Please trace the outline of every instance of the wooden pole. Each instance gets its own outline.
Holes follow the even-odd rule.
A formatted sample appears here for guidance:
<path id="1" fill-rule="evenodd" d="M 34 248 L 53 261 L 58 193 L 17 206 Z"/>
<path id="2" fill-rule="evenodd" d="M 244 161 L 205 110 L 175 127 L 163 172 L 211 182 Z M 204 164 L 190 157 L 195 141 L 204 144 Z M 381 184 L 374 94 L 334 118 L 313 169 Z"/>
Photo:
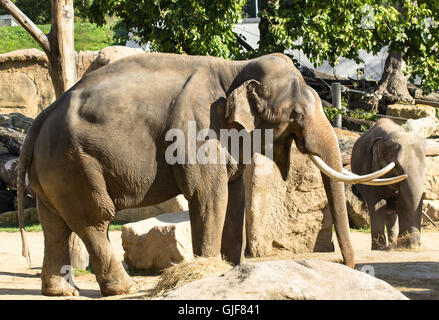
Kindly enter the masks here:
<path id="1" fill-rule="evenodd" d="M 51 30 L 49 36 L 51 50 L 48 55 L 49 65 L 49 70 L 54 86 L 56 97 L 58 97 L 74 85 L 77 79 L 74 45 L 74 19 L 73 0 L 52 0 L 52 21 Z"/>
<path id="2" fill-rule="evenodd" d="M 333 106 L 339 110 L 341 112 L 342 107 L 341 102 L 341 84 L 337 82 L 331 85 L 332 101 Z M 337 114 L 336 118 L 334 120 L 334 126 L 337 128 L 342 128 L 342 117 L 341 113 Z"/>

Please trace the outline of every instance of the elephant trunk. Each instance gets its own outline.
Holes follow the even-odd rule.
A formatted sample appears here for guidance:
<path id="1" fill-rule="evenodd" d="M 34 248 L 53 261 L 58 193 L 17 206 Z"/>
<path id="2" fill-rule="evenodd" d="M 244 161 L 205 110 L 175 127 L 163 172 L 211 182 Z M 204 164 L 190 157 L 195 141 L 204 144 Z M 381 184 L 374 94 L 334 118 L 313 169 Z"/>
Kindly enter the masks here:
<path id="1" fill-rule="evenodd" d="M 354 257 L 354 252 L 350 236 L 350 231 L 346 204 L 344 183 L 333 179 L 322 173 L 323 184 L 327 195 L 329 206 L 336 234 L 345 265 L 354 268 L 355 264 Z M 322 117 L 319 122 L 319 126 L 310 126 L 307 128 L 312 128 L 309 132 L 305 132 L 303 144 L 304 152 L 309 154 L 313 154 L 318 156 L 331 167 L 338 172 L 342 172 L 342 162 L 337 139 L 331 125 L 322 112 Z"/>
<path id="2" fill-rule="evenodd" d="M 403 200 L 405 204 L 403 212 L 401 212 L 400 225 L 400 229 L 401 233 L 408 232 L 411 234 L 420 233 L 421 229 L 422 200 L 423 191 L 424 187 L 424 180 L 419 178 L 419 176 L 409 176 L 406 180 L 401 182 L 400 192 Z"/>

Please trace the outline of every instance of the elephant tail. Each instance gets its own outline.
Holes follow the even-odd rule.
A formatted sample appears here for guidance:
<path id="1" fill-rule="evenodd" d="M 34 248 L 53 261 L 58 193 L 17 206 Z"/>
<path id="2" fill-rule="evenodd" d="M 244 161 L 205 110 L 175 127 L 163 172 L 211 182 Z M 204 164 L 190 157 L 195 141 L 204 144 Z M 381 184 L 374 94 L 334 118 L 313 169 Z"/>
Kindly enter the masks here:
<path id="1" fill-rule="evenodd" d="M 55 108 L 57 104 L 54 103 L 39 114 L 34 120 L 29 128 L 25 139 L 20 151 L 20 154 L 18 162 L 17 183 L 17 199 L 18 219 L 22 242 L 22 254 L 27 260 L 29 267 L 31 266 L 30 252 L 28 247 L 24 224 L 24 215 L 23 200 L 25 191 L 28 186 L 29 189 L 27 177 L 27 171 L 31 163 L 33 154 L 34 144 L 41 128 L 47 118 Z"/>

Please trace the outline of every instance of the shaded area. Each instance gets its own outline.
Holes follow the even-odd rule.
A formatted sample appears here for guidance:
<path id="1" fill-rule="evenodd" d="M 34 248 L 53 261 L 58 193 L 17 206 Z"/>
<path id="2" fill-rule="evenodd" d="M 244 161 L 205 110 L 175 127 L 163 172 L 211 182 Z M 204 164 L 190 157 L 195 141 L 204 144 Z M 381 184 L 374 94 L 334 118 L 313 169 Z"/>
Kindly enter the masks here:
<path id="1" fill-rule="evenodd" d="M 366 268 L 375 272 L 375 277 L 385 281 L 399 290 L 410 299 L 420 300 L 429 299 L 439 299 L 439 262 L 421 261 L 415 262 L 397 262 L 375 263 L 362 263 L 357 265 L 356 269 L 361 270 L 362 268 L 366 271 Z"/>

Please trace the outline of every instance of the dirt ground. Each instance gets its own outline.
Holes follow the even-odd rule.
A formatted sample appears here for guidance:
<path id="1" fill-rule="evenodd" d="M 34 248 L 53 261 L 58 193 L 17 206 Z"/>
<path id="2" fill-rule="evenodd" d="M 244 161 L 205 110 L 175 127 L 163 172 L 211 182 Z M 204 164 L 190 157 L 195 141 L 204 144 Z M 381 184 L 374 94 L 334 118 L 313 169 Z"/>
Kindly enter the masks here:
<path id="1" fill-rule="evenodd" d="M 352 238 L 356 255 L 357 269 L 361 269 L 374 272 L 376 277 L 387 282 L 395 287 L 411 299 L 439 299 L 439 232 L 426 231 L 422 235 L 422 244 L 420 248 L 415 250 L 370 251 L 370 234 L 359 232 L 352 232 Z M 0 300 L 24 299 L 28 300 L 45 299 L 66 299 L 70 300 L 89 299 L 138 299 L 145 295 L 154 285 L 159 276 L 133 276 L 142 290 L 134 295 L 102 298 L 93 274 L 84 274 L 75 277 L 75 283 L 81 289 L 79 297 L 44 297 L 40 291 L 41 283 L 40 276 L 43 257 L 43 236 L 41 232 L 28 233 L 32 263 L 31 270 L 27 266 L 26 260 L 21 256 L 21 242 L 19 233 L 12 233 L 0 232 Z M 250 259 L 254 261 L 272 259 L 319 259 L 338 262 L 342 259 L 338 247 L 334 253 L 318 253 L 293 255 L 287 252 L 280 252 L 277 256 L 261 259 Z M 123 255 L 120 232 L 114 231 L 109 233 L 111 241 L 117 253 L 122 259 Z"/>

